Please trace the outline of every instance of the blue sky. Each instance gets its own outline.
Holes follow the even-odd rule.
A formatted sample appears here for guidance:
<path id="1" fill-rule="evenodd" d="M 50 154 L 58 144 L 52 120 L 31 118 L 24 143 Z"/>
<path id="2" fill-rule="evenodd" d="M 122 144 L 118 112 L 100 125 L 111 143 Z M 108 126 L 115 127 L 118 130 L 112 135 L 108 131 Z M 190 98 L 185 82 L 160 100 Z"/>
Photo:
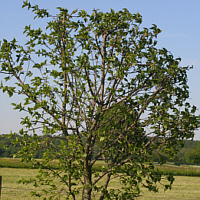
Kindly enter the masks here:
<path id="1" fill-rule="evenodd" d="M 83 9 L 90 13 L 91 13 L 94 8 L 99 9 L 104 12 L 108 11 L 112 8 L 116 11 L 126 8 L 132 13 L 140 12 L 143 17 L 143 26 L 149 28 L 152 24 L 156 24 L 162 31 L 158 38 L 158 48 L 166 47 L 174 56 L 182 58 L 181 66 L 193 65 L 195 68 L 188 73 L 188 80 L 190 95 L 190 102 L 198 107 L 198 114 L 200 114 L 200 0 L 169 0 L 165 1 L 159 0 L 103 0 L 99 1 L 93 0 L 31 0 L 32 5 L 38 4 L 40 8 L 48 8 L 51 13 L 55 14 L 58 12 L 55 8 L 59 6 L 67 8 L 71 11 L 75 9 Z M 26 9 L 21 9 L 23 0 L 12 1 L 14 0 L 5 0 L 7 1 L 0 0 L 0 40 L 4 39 L 11 40 L 14 36 L 20 44 L 24 44 L 26 40 L 25 35 L 22 34 L 25 26 L 30 24 L 35 28 L 40 27 L 44 29 L 46 20 L 41 20 L 39 19 L 33 20 L 34 14 Z M 13 110 L 11 105 L 11 103 L 20 101 L 21 97 L 15 96 L 10 99 L 0 91 L 0 133 L 9 133 L 11 129 L 16 132 L 20 127 L 20 118 L 23 114 Z M 196 131 L 195 139 L 200 140 L 200 131 Z M 0 80 L 2 80 L 4 76 L 0 75 Z"/>

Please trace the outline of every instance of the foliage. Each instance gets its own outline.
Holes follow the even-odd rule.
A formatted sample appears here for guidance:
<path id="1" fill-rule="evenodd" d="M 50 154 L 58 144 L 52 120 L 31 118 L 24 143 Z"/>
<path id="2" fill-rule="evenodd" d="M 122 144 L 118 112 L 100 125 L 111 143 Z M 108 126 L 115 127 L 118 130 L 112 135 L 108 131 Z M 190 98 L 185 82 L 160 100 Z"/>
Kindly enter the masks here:
<path id="1" fill-rule="evenodd" d="M 187 163 L 189 163 L 200 164 L 200 145 L 197 146 L 197 147 L 191 150 L 186 152 L 186 159 Z"/>
<path id="2" fill-rule="evenodd" d="M 184 148 L 179 151 L 171 160 L 173 162 L 178 165 L 183 164 L 198 164 L 194 162 L 193 161 L 187 157 L 193 153 L 191 152 L 195 152 L 200 146 L 200 141 L 184 141 Z"/>
<path id="3" fill-rule="evenodd" d="M 179 67 L 180 58 L 175 58 L 166 48 L 156 49 L 156 38 L 161 31 L 155 24 L 150 29 L 145 28 L 141 29 L 142 18 L 140 14 L 131 14 L 127 9 L 117 12 L 112 10 L 107 14 L 94 9 L 91 15 L 82 10 L 75 10 L 70 13 L 65 9 L 58 7 L 59 14 L 55 16 L 51 15 L 46 9 L 39 9 L 37 5 L 32 6 L 28 1 L 24 1 L 23 7 L 30 9 L 35 13 L 35 18 L 53 18 L 48 22 L 45 33 L 41 28 L 32 30 L 31 25 L 25 27 L 24 32 L 29 39 L 23 47 L 18 44 L 15 38 L 9 42 L 5 39 L 1 43 L 0 57 L 1 61 L 1 73 L 5 74 L 5 82 L 1 84 L 1 89 L 11 97 L 15 93 L 24 96 L 24 101 L 18 104 L 13 102 L 14 109 L 29 113 L 21 122 L 25 126 L 19 132 L 23 139 L 16 138 L 15 143 L 23 146 L 17 155 L 25 162 L 30 162 L 41 169 L 37 177 L 23 183 L 34 182 L 35 187 L 45 186 L 49 188 L 32 194 L 39 196 L 44 195 L 50 199 L 57 199 L 61 196 L 74 199 L 82 193 L 82 199 L 91 199 L 92 192 L 100 193 L 99 199 L 133 199 L 140 194 L 139 184 L 141 183 L 151 191 L 157 191 L 156 183 L 161 181 L 161 174 L 156 171 L 149 158 L 155 149 L 159 149 L 167 155 L 172 155 L 178 151 L 175 147 L 184 139 L 193 138 L 193 133 L 199 123 L 195 115 L 196 107 L 190 105 L 187 101 L 189 94 L 187 83 L 187 72 L 191 67 Z M 107 189 L 112 178 L 119 178 L 121 185 L 120 189 Z M 101 167 L 102 174 L 93 170 L 96 162 L 99 158 L 103 159 L 106 167 Z M 35 158 L 37 151 L 44 150 L 42 161 L 38 162 Z M 173 177 L 167 176 L 168 184 L 165 185 L 165 189 L 171 188 Z M 5 85 L 7 81 L 15 78 L 16 84 L 11 86 Z M 58 167 L 54 169 L 50 163 L 58 159 Z M 59 145 L 54 145 L 53 139 L 59 140 Z M 41 139 L 40 134 L 51 136 Z M 98 149 L 98 153 L 94 156 L 94 148 Z M 59 178 L 60 184 L 55 184 Z"/>
<path id="4" fill-rule="evenodd" d="M 8 158 L 12 157 L 16 157 L 17 152 L 22 149 L 22 146 L 19 145 L 19 143 L 14 143 L 11 141 L 15 140 L 19 141 L 23 139 L 23 137 L 19 135 L 14 136 L 6 134 L 2 135 L 0 135 L 0 157 L 4 157 Z M 44 152 L 46 151 L 44 147 L 40 149 L 37 149 L 39 150 L 34 152 L 34 157 L 38 159 L 42 158 Z M 38 140 L 40 141 L 49 140 L 49 139 L 51 136 L 49 135 L 45 135 L 47 136 L 38 136 Z M 60 140 L 56 139 L 55 139 L 53 140 L 52 141 L 53 145 L 58 146 L 60 145 Z M 30 135 L 29 137 L 31 138 Z M 32 139 L 34 139 L 33 137 Z"/>
<path id="5" fill-rule="evenodd" d="M 13 155 L 17 153 L 21 148 L 19 144 L 15 145 L 12 144 L 12 140 L 16 138 L 14 136 L 10 138 L 6 137 L 9 135 L 0 135 L 0 157 L 7 157 L 5 158 L 13 157 Z"/>
<path id="6" fill-rule="evenodd" d="M 153 162 L 159 163 L 163 159 L 166 161 L 170 162 L 174 162 L 175 165 L 188 164 L 198 164 L 200 160 L 199 158 L 196 162 L 194 162 L 189 158 L 193 156 L 197 156 L 199 155 L 197 150 L 199 149 L 200 145 L 200 141 L 194 141 L 184 140 L 184 146 L 181 150 L 179 146 L 175 147 L 180 149 L 180 151 L 172 157 L 162 153 L 158 153 L 161 151 L 156 150 L 154 151 L 152 156 L 150 156 L 150 160 Z M 15 157 L 18 151 L 22 148 L 19 144 L 15 145 L 11 142 L 17 137 L 22 140 L 21 136 L 17 136 L 8 138 L 9 135 L 0 135 L 0 157 L 8 158 Z M 26 167 L 26 163 L 25 166 L 22 162 L 20 165 L 17 161 L 17 165 L 15 166 L 15 163 L 11 164 L 4 161 L 3 161 L 5 165 L 1 163 L 0 165 L 6 167 L 4 166 L 11 167 L 17 167 L 17 166 L 22 167 Z M 39 149 L 41 150 L 35 152 L 35 156 L 33 156 L 37 159 L 41 159 L 45 150 L 46 149 Z M 100 150 L 97 146 L 94 146 L 92 157 L 96 157 Z M 57 146 L 60 145 L 60 140 L 56 139 L 52 140 L 53 145 Z M 97 165 L 95 165 L 95 171 L 101 171 L 101 166 Z M 47 138 L 51 136 L 39 136 L 40 140 L 43 141 L 45 137 Z M 107 125 L 105 129 L 106 130 L 110 129 L 110 124 L 109 126 Z M 30 168 L 31 166 L 29 163 L 28 167 Z M 100 157 L 101 161 L 104 158 Z M 107 119 L 108 114 L 105 116 Z M 85 138 L 84 140 L 83 139 L 85 145 Z M 108 123 L 113 123 L 112 121 Z M 119 115 L 118 118 L 119 120 Z"/>

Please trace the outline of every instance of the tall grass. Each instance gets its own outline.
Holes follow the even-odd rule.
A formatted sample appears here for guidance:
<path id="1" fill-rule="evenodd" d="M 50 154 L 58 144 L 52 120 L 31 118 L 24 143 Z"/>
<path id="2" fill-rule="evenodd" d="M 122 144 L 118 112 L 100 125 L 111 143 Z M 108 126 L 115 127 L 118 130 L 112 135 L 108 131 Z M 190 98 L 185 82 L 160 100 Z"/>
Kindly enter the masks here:
<path id="1" fill-rule="evenodd" d="M 200 177 L 200 166 L 181 166 L 169 165 L 165 165 L 159 166 L 161 165 L 155 165 L 156 170 L 158 170 L 161 174 L 165 175 L 169 175 L 170 174 L 176 176 L 191 176 Z M 36 166 L 32 167 L 31 163 L 24 163 L 20 162 L 20 159 L 16 158 L 0 158 L 0 167 L 11 168 L 27 168 L 35 169 L 38 167 Z M 104 164 L 104 162 L 102 161 L 97 161 L 97 162 L 93 168 L 94 171 L 102 172 L 102 167 Z M 53 162 L 55 163 L 52 163 L 55 167 L 56 163 L 57 162 Z M 105 167 L 106 169 L 106 166 Z"/>
<path id="2" fill-rule="evenodd" d="M 191 176 L 200 177 L 200 166 L 178 166 L 168 165 L 165 165 L 161 166 L 156 166 L 156 169 L 164 175 L 169 175 L 171 174 L 175 176 Z"/>
<path id="3" fill-rule="evenodd" d="M 31 163 L 24 163 L 19 160 L 21 159 L 15 158 L 0 158 L 0 167 L 9 168 L 36 168 L 34 167 L 33 167 Z"/>

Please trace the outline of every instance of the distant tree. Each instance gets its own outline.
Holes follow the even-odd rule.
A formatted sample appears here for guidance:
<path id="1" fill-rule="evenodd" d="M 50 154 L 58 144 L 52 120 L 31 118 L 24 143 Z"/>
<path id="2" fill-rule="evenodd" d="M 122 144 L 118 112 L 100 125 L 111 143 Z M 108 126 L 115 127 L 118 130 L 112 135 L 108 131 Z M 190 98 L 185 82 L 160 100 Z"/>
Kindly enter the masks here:
<path id="1" fill-rule="evenodd" d="M 17 137 L 12 137 L 8 138 L 7 136 L 9 135 L 0 135 L 0 157 L 13 157 L 13 155 L 17 153 L 21 148 L 19 144 L 16 145 L 12 144 L 12 140 L 16 138 Z"/>
<path id="2" fill-rule="evenodd" d="M 194 148 L 187 151 L 185 155 L 186 159 L 186 162 L 192 164 L 200 164 L 200 144 Z"/>
<path id="3" fill-rule="evenodd" d="M 188 151 L 184 148 L 182 149 L 171 159 L 174 163 L 175 165 L 186 164 L 186 162 L 185 153 Z"/>
<path id="4" fill-rule="evenodd" d="M 156 183 L 161 181 L 161 175 L 155 171 L 149 156 L 156 149 L 162 149 L 163 153 L 173 155 L 177 151 L 175 147 L 183 139 L 192 138 L 199 122 L 195 115 L 196 107 L 190 105 L 187 101 L 189 94 L 187 82 L 187 72 L 190 67 L 179 67 L 180 58 L 176 58 L 164 48 L 156 49 L 156 39 L 161 30 L 155 25 L 148 29 L 147 28 L 139 29 L 143 19 L 140 14 L 131 14 L 127 9 L 117 12 L 111 9 L 110 13 L 104 13 L 96 10 L 90 15 L 83 10 L 79 11 L 75 10 L 70 13 L 65 9 L 58 7 L 59 15 L 53 16 L 44 9 L 39 9 L 37 5 L 33 6 L 25 0 L 23 6 L 35 12 L 35 18 L 53 18 L 48 22 L 45 33 L 40 29 L 32 29 L 30 25 L 25 27 L 24 32 L 29 39 L 24 46 L 17 45 L 16 38 L 9 42 L 5 39 L 1 43 L 0 57 L 1 63 L 1 73 L 5 73 L 5 81 L 16 79 L 16 84 L 11 86 L 1 83 L 1 89 L 11 97 L 14 93 L 24 96 L 24 101 L 18 104 L 13 103 L 14 109 L 29 113 L 21 122 L 25 127 L 18 132 L 24 138 L 13 142 L 21 144 L 23 148 L 18 154 L 24 162 L 31 162 L 41 168 L 37 177 L 31 180 L 36 187 L 47 185 L 47 189 L 33 193 L 38 196 L 45 195 L 48 199 L 63 197 L 75 199 L 92 199 L 92 194 L 99 193 L 98 199 L 133 199 L 140 194 L 139 186 L 143 185 L 150 190 L 157 191 Z M 110 180 L 116 178 L 121 184 L 121 188 L 109 188 Z M 101 157 L 105 163 L 97 173 L 95 170 L 95 163 Z M 40 149 L 45 149 L 42 161 L 38 162 L 34 157 Z M 174 177 L 167 176 L 168 183 L 165 188 L 170 188 Z M 57 168 L 50 163 L 56 159 L 58 163 Z M 55 145 L 52 141 L 56 139 L 61 141 Z M 50 135 L 50 137 L 38 137 L 42 135 Z M 93 155 L 95 148 L 99 150 Z"/>
<path id="5" fill-rule="evenodd" d="M 180 150 L 172 159 L 171 157 L 171 161 L 172 161 L 176 164 L 196 164 L 198 163 L 198 159 L 197 158 L 197 162 L 192 161 L 193 158 L 197 156 L 196 155 L 198 151 L 197 149 L 198 149 L 200 145 L 200 141 L 189 140 L 185 140 L 184 142 L 184 146 L 181 150 L 181 148 L 179 148 Z"/>

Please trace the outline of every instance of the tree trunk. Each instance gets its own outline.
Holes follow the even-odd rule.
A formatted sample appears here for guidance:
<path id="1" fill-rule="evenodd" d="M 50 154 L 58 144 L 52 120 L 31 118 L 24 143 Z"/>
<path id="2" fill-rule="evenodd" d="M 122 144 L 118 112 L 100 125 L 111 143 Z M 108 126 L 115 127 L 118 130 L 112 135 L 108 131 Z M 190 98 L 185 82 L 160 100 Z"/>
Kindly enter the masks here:
<path id="1" fill-rule="evenodd" d="M 91 160 L 91 152 L 90 148 L 91 138 L 91 134 L 88 138 L 86 145 L 85 152 L 87 156 L 86 155 L 84 166 L 85 169 L 84 182 L 85 185 L 83 198 L 85 200 L 91 200 L 91 194 L 92 190 L 91 186 L 92 182 L 91 179 L 92 175 Z"/>
<path id="2" fill-rule="evenodd" d="M 91 167 L 89 166 L 88 165 L 85 169 L 86 172 L 84 180 L 85 184 L 84 194 L 83 199 L 86 200 L 91 200 L 91 194 L 92 190 L 91 185 Z"/>

